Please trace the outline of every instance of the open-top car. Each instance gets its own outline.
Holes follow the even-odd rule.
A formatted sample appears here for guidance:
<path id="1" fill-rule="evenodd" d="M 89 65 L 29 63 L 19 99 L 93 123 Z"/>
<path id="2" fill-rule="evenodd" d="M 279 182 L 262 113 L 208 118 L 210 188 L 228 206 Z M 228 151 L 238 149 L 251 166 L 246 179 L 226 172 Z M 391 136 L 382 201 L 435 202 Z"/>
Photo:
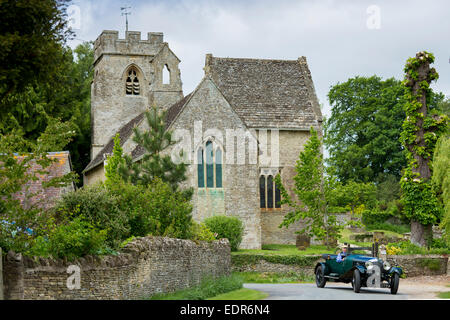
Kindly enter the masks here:
<path id="1" fill-rule="evenodd" d="M 373 256 L 349 253 L 342 261 L 337 261 L 338 255 L 334 254 L 323 254 L 324 262 L 319 262 L 315 267 L 315 277 L 317 286 L 323 288 L 327 281 L 351 283 L 353 288 L 354 292 L 359 293 L 361 287 L 384 288 L 390 288 L 391 294 L 396 294 L 398 290 L 400 277 L 402 273 L 402 268 L 395 266 L 391 266 L 388 262 Z"/>

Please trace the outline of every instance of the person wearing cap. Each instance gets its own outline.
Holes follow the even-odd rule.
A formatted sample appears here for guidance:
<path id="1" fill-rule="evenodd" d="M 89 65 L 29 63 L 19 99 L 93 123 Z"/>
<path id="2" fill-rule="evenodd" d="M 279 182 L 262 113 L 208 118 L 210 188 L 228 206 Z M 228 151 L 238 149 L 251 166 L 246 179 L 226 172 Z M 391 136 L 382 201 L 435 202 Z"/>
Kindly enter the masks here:
<path id="1" fill-rule="evenodd" d="M 342 248 L 342 250 L 338 255 L 336 259 L 337 262 L 341 262 L 344 261 L 344 260 L 347 255 L 347 247 L 345 244 Z"/>

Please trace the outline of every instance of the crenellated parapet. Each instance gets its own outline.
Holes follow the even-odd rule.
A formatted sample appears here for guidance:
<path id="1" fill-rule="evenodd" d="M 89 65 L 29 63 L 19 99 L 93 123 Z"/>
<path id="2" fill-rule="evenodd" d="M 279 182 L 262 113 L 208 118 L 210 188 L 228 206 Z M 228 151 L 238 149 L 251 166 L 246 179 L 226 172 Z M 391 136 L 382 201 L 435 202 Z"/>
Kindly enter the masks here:
<path id="1" fill-rule="evenodd" d="M 116 55 L 136 55 L 155 56 L 164 44 L 163 39 L 163 33 L 159 32 L 148 32 L 146 40 L 141 39 L 141 32 L 135 31 L 130 31 L 126 32 L 125 39 L 119 39 L 119 32 L 112 30 L 104 30 L 96 40 L 94 44 L 94 61 L 97 61 L 103 54 Z"/>

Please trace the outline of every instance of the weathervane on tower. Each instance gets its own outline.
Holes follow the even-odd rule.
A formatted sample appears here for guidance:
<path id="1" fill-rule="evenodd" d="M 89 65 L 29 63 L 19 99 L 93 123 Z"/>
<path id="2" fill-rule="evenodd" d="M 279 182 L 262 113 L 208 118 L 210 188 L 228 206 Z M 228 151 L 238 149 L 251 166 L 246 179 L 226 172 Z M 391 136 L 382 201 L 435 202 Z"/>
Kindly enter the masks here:
<path id="1" fill-rule="evenodd" d="M 132 15 L 130 14 L 132 13 L 127 10 L 132 8 L 129 6 L 124 6 L 126 7 L 121 7 L 122 14 L 121 15 L 126 17 L 126 32 L 128 32 L 128 15 Z"/>

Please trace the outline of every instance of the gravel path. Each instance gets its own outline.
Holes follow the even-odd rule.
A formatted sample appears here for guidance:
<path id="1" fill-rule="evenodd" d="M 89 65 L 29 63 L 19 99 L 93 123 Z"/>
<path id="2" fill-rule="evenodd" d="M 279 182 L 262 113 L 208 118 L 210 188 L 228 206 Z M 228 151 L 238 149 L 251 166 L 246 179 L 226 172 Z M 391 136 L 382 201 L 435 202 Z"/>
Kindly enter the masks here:
<path id="1" fill-rule="evenodd" d="M 360 293 L 354 293 L 350 284 L 328 282 L 324 288 L 319 288 L 314 284 L 310 283 L 294 284 L 244 284 L 244 287 L 265 292 L 270 295 L 266 299 L 273 300 L 395 300 L 418 299 L 437 299 L 437 292 L 450 291 L 450 276 L 437 276 L 433 277 L 417 277 L 406 279 L 401 279 L 397 295 L 391 295 L 389 289 L 373 288 L 362 288 Z"/>

